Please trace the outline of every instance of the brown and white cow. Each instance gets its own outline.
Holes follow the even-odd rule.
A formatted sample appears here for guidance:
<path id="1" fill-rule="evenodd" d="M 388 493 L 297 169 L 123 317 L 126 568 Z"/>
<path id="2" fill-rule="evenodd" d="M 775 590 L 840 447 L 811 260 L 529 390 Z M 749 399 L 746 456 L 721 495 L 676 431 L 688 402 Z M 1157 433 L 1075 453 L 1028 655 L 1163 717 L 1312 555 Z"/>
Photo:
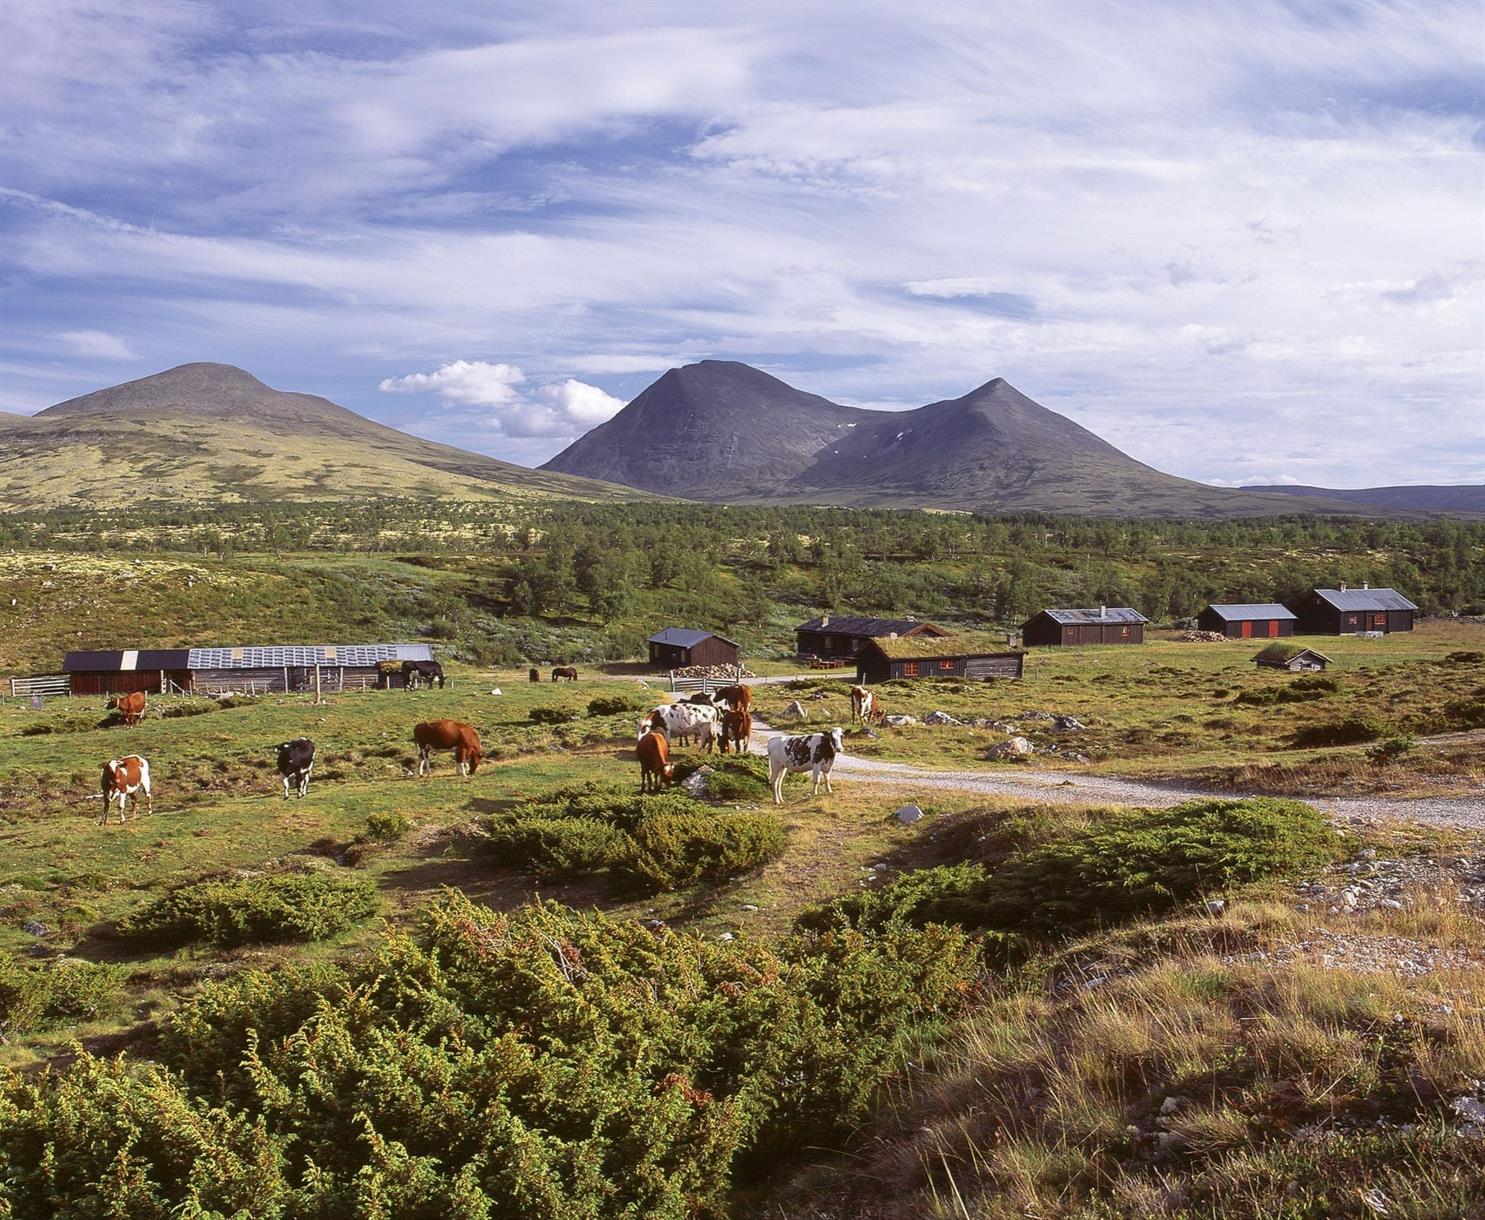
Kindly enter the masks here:
<path id="1" fill-rule="evenodd" d="M 473 727 L 465 723 L 452 720 L 437 720 L 417 724 L 413 731 L 413 741 L 418 748 L 419 776 L 431 773 L 431 754 L 436 751 L 453 751 L 460 775 L 472 775 L 483 758 L 480 740 Z"/>
<path id="2" fill-rule="evenodd" d="M 853 685 L 850 689 L 851 713 L 852 722 L 868 723 L 873 719 L 876 701 L 873 693 L 866 685 Z"/>
<path id="3" fill-rule="evenodd" d="M 641 792 L 661 791 L 664 783 L 674 781 L 674 766 L 668 762 L 668 747 L 665 736 L 660 731 L 649 731 L 640 738 L 636 752 L 641 771 Z"/>
<path id="4" fill-rule="evenodd" d="M 144 715 L 147 704 L 147 694 L 143 690 L 112 696 L 107 703 L 107 710 L 120 712 L 126 726 L 136 725 Z"/>
<path id="5" fill-rule="evenodd" d="M 101 776 L 101 787 L 104 803 L 100 825 L 106 824 L 114 801 L 118 801 L 121 825 L 126 821 L 127 803 L 130 796 L 135 798 L 136 821 L 138 816 L 137 807 L 140 792 L 144 793 L 149 813 L 153 813 L 150 771 L 148 762 L 140 756 L 130 755 L 119 759 L 114 759 L 104 764 Z"/>

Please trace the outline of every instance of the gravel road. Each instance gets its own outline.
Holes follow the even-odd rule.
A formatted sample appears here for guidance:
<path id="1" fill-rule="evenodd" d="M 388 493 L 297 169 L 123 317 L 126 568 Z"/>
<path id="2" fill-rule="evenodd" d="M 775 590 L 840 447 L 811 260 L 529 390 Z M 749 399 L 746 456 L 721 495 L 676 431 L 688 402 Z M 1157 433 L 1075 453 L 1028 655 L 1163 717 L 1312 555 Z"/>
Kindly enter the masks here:
<path id="1" fill-rule="evenodd" d="M 1107 802 L 1164 807 L 1200 797 L 1258 795 L 1240 792 L 1223 793 L 1105 777 L 1046 771 L 1018 765 L 979 770 L 937 770 L 843 754 L 837 758 L 831 777 L 918 790 L 937 789 L 1026 798 L 1045 803 L 1087 803 Z M 1337 817 L 1365 820 L 1403 819 L 1432 824 L 1485 829 L 1485 791 L 1478 796 L 1403 799 L 1384 797 L 1304 797 L 1318 809 Z M 780 733 L 755 717 L 751 753 L 767 755 L 767 741 Z"/>

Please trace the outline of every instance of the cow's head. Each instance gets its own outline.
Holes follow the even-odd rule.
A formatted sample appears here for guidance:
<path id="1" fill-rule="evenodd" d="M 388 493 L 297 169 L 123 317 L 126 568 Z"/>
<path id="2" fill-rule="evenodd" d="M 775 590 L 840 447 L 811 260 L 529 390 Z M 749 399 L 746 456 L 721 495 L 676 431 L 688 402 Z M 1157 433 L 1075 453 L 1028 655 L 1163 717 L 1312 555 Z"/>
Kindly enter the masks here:
<path id="1" fill-rule="evenodd" d="M 839 727 L 835 727 L 828 732 L 827 737 L 832 753 L 839 754 L 844 752 L 843 743 L 843 730 Z"/>

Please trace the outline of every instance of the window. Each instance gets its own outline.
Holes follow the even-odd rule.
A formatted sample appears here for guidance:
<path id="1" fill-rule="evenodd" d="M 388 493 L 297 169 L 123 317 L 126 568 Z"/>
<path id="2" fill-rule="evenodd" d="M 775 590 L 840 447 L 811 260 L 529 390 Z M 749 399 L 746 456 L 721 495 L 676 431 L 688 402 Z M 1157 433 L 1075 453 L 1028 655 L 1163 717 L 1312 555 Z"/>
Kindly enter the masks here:
<path id="1" fill-rule="evenodd" d="M 914 677 L 919 676 L 919 663 L 915 661 L 904 662 L 903 667 L 903 676 L 908 677 Z"/>
<path id="2" fill-rule="evenodd" d="M 939 671 L 955 672 L 956 667 L 956 662 L 952 659 L 941 659 L 938 664 Z"/>
<path id="3" fill-rule="evenodd" d="M 1121 638 L 1126 640 L 1130 638 L 1131 632 L 1130 627 L 1126 626 L 1121 629 Z"/>

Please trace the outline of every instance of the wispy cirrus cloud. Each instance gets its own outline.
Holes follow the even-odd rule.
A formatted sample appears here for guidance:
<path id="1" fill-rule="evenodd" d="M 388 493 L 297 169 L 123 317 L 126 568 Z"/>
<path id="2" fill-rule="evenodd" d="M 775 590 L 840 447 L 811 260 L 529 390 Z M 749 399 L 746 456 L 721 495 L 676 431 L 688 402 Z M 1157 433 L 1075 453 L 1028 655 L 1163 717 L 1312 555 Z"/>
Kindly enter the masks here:
<path id="1" fill-rule="evenodd" d="M 380 417 L 519 460 L 539 461 L 672 364 L 708 355 L 755 361 L 812 391 L 855 402 L 912 404 L 952 395 L 998 374 L 1149 462 L 1197 478 L 1280 477 L 1268 440 L 1285 435 L 1294 478 L 1340 484 L 1485 478 L 1479 182 L 1478 7 L 1472 3 L 1097 5 L 868 4 L 710 7 L 562 4 L 410 7 L 268 0 L 253 6 L 63 0 L 0 7 L 0 70 L 8 80 L 0 178 L 0 264 L 16 319 L 0 342 L 5 400 L 38 403 L 73 394 L 79 372 L 107 384 L 123 355 L 57 335 L 109 335 L 158 367 L 196 358 L 230 359 L 285 387 L 313 389 Z"/>

